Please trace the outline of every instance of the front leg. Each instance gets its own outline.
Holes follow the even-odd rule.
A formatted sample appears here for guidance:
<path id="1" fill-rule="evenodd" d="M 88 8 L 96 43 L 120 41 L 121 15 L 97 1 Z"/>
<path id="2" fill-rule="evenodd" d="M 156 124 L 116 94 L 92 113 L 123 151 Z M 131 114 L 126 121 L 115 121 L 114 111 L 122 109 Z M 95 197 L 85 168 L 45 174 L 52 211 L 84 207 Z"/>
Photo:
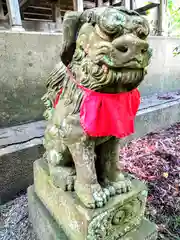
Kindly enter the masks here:
<path id="1" fill-rule="evenodd" d="M 109 190 L 111 195 L 119 194 L 124 193 L 129 191 L 131 187 L 131 183 L 129 179 L 125 179 L 124 175 L 118 167 L 119 157 L 119 140 L 113 137 L 107 141 L 99 146 L 98 145 L 98 150 L 97 152 L 99 160 L 97 162 L 101 185 Z"/>
<path id="2" fill-rule="evenodd" d="M 74 189 L 74 182 L 76 175 L 75 168 L 73 162 L 72 157 L 67 146 L 62 142 L 59 132 L 59 129 L 54 125 L 56 124 L 48 124 L 48 125 L 45 132 L 44 145 L 46 152 L 44 155 L 45 160 L 47 160 L 50 174 L 53 182 L 56 187 L 60 187 L 64 190 L 69 191 L 73 191 Z"/>
<path id="3" fill-rule="evenodd" d="M 107 201 L 107 200 L 106 196 L 97 180 L 97 176 L 95 166 L 95 158 L 96 158 L 94 150 L 95 148 L 95 142 L 88 139 L 89 140 L 87 140 L 69 145 L 69 148 L 73 158 L 76 170 L 76 176 L 75 189 L 76 193 L 80 199 L 84 204 L 86 207 L 91 208 L 102 207 Z"/>

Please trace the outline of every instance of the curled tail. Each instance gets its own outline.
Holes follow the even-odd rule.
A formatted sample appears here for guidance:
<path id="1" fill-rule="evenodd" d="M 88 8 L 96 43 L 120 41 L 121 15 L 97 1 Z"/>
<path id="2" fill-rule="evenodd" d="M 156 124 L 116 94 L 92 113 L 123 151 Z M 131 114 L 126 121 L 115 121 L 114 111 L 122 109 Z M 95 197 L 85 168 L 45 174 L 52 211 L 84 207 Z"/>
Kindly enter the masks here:
<path id="1" fill-rule="evenodd" d="M 66 68 L 64 64 L 60 61 L 55 67 L 48 77 L 46 84 L 47 91 L 43 96 L 41 99 L 44 103 L 46 109 L 43 115 L 46 120 L 50 120 L 54 109 L 54 102 L 56 98 L 57 94 L 63 86 L 63 82 L 66 74 Z"/>

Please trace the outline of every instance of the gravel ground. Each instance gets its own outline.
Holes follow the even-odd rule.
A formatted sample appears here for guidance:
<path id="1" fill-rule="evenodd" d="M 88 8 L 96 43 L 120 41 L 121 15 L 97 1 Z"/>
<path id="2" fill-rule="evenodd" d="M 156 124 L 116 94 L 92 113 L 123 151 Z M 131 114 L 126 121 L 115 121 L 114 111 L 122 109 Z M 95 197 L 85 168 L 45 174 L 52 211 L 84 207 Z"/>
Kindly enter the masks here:
<path id="1" fill-rule="evenodd" d="M 157 224 L 159 232 L 158 240 L 180 240 L 180 123 L 178 123 L 168 129 L 156 133 L 152 133 L 142 138 L 133 141 L 122 149 L 120 153 L 121 163 L 121 167 L 126 171 L 133 174 L 138 178 L 146 182 L 149 187 L 149 194 L 147 206 L 146 216 Z M 28 219 L 28 209 L 27 196 L 25 194 L 4 205 L 0 206 L 0 240 L 36 240 L 35 234 L 33 233 L 31 224 Z"/>
<path id="2" fill-rule="evenodd" d="M 36 240 L 35 234 L 33 233 L 31 224 L 30 223 L 28 219 L 28 208 L 27 195 L 23 195 L 4 205 L 0 206 L 0 240 Z"/>
<path id="3" fill-rule="evenodd" d="M 138 178 L 145 181 L 149 187 L 149 194 L 146 211 L 148 217 L 157 224 L 159 231 L 159 236 L 158 240 L 180 240 L 180 123 L 178 123 L 173 126 L 165 130 L 147 135 L 143 138 L 137 139 L 126 146 L 120 151 L 121 163 L 121 167 L 123 167 L 125 171 L 130 172 Z"/>

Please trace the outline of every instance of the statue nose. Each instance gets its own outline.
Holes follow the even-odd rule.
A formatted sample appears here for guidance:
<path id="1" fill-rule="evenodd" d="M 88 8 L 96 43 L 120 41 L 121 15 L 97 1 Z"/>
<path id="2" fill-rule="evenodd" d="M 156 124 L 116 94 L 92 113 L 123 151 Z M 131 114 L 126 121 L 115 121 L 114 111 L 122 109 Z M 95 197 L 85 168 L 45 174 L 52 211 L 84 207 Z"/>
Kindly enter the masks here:
<path id="1" fill-rule="evenodd" d="M 126 55 L 133 54 L 143 54 L 147 52 L 149 45 L 146 41 L 138 38 L 139 37 L 133 36 L 129 36 L 125 35 L 127 36 L 123 36 L 116 39 L 112 42 L 113 46 L 122 54 Z"/>

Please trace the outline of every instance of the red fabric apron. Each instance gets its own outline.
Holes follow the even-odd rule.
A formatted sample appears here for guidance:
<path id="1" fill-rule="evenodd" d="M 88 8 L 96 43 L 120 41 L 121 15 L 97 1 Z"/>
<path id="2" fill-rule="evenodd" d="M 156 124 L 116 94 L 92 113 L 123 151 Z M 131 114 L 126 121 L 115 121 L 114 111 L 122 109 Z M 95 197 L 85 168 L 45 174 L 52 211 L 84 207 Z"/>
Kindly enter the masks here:
<path id="1" fill-rule="evenodd" d="M 71 72 L 67 69 L 68 74 L 69 74 L 71 79 L 76 83 L 78 87 L 82 89 L 84 92 L 83 98 L 80 109 L 80 119 L 82 127 L 85 133 L 93 137 L 114 136 L 118 138 L 122 138 L 134 133 L 134 120 L 140 104 L 140 94 L 137 88 L 129 92 L 113 94 L 96 92 L 86 88 L 76 82 Z M 56 98 L 54 104 L 54 108 L 57 105 L 62 89 L 61 89 Z"/>

